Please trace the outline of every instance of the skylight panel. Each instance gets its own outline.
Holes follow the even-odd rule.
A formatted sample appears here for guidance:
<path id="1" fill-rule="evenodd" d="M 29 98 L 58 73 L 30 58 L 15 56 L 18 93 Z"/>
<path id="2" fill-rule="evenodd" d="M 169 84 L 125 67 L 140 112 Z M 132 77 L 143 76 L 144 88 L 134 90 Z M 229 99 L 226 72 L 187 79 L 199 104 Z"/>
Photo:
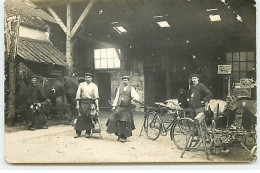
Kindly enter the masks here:
<path id="1" fill-rule="evenodd" d="M 167 21 L 158 21 L 160 22 L 156 22 L 158 23 L 160 27 L 170 27 L 170 26 Z"/>
<path id="2" fill-rule="evenodd" d="M 123 26 L 115 26 L 117 27 L 113 27 L 119 34 L 124 33 L 128 32 L 127 31 Z"/>
<path id="3" fill-rule="evenodd" d="M 220 15 L 209 15 L 211 21 L 214 22 L 221 21 Z"/>
<path id="4" fill-rule="evenodd" d="M 160 15 L 156 15 L 158 16 L 153 16 L 153 18 L 162 18 L 164 16 Z"/>
<path id="5" fill-rule="evenodd" d="M 116 28 L 118 29 L 118 30 L 123 33 L 126 32 L 127 32 L 124 27 L 120 26 Z"/>
<path id="6" fill-rule="evenodd" d="M 215 8 L 213 9 L 209 9 L 205 10 L 208 12 L 211 11 L 215 11 L 219 10 Z"/>

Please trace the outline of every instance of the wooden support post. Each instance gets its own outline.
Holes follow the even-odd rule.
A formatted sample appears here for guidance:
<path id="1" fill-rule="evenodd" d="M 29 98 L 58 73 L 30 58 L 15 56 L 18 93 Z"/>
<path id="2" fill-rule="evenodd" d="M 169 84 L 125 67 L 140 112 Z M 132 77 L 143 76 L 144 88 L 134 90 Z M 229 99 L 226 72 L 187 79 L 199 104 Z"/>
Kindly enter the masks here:
<path id="1" fill-rule="evenodd" d="M 72 10 L 71 3 L 67 3 L 66 6 L 67 4 L 67 25 L 66 42 L 66 59 L 68 66 L 69 75 L 71 76 L 73 72 L 73 66 L 72 51 L 73 51 L 72 44 L 71 34 L 72 24 Z"/>
<path id="2" fill-rule="evenodd" d="M 232 95 L 231 94 L 231 85 L 230 87 L 231 83 L 231 77 L 230 76 L 232 75 L 228 75 L 228 96 Z"/>
<path id="3" fill-rule="evenodd" d="M 165 83 L 166 87 L 165 85 L 166 91 L 166 99 L 170 99 L 171 95 L 171 88 L 172 90 L 171 85 L 171 81 L 170 74 L 171 68 L 171 64 L 169 60 L 171 60 L 167 57 L 163 57 L 162 59 L 164 63 L 165 71 Z"/>
<path id="4" fill-rule="evenodd" d="M 47 9 L 51 14 L 57 22 L 61 28 L 62 28 L 65 33 L 67 33 L 67 28 L 66 27 L 60 18 L 51 7 L 47 7 Z"/>
<path id="5" fill-rule="evenodd" d="M 170 99 L 171 95 L 171 88 L 172 90 L 171 85 L 170 71 L 170 69 L 171 71 L 169 62 L 167 63 L 166 64 L 166 98 L 169 99 Z"/>
<path id="6" fill-rule="evenodd" d="M 19 32 L 20 20 L 20 16 L 16 16 L 16 17 L 9 20 L 7 18 L 6 39 L 6 45 L 7 51 L 9 70 L 8 77 L 9 81 L 8 82 L 9 86 L 8 91 L 9 95 L 8 96 L 8 108 L 7 123 L 9 126 L 13 126 L 14 122 L 15 112 L 15 97 L 16 77 L 16 64 L 15 60 L 17 53 L 17 49 Z"/>
<path id="7" fill-rule="evenodd" d="M 90 0 L 90 1 L 85 9 L 81 15 L 73 28 L 71 32 L 71 38 L 73 38 L 78 30 L 79 30 L 79 28 L 89 12 L 95 1 L 96 0 Z"/>
<path id="8" fill-rule="evenodd" d="M 67 18 L 67 25 L 66 27 L 60 18 L 51 7 L 47 7 L 47 9 L 51 14 L 63 30 L 66 34 L 66 61 L 68 65 L 68 72 L 70 76 L 72 75 L 73 71 L 73 37 L 74 39 L 77 32 L 82 24 L 82 23 L 88 14 L 91 8 L 96 0 L 90 0 L 88 4 L 77 21 L 74 27 L 72 26 L 73 24 L 72 7 L 71 2 L 66 3 L 67 13 L 66 20 Z"/>

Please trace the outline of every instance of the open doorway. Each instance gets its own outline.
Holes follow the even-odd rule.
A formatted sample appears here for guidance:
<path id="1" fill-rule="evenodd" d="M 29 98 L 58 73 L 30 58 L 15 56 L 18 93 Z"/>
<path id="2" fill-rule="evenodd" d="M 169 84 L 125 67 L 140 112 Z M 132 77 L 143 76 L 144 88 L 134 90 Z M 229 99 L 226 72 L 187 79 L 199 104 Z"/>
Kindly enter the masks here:
<path id="1" fill-rule="evenodd" d="M 149 106 L 154 106 L 154 102 L 161 102 L 165 101 L 166 97 L 166 85 L 165 72 L 163 71 L 148 71 L 144 73 L 145 81 L 145 104 L 147 104 Z"/>
<path id="2" fill-rule="evenodd" d="M 108 100 L 111 100 L 111 77 L 110 73 L 97 73 L 98 86 L 100 101 L 99 99 L 100 108 L 108 108 L 110 107 L 110 103 L 109 105 Z"/>

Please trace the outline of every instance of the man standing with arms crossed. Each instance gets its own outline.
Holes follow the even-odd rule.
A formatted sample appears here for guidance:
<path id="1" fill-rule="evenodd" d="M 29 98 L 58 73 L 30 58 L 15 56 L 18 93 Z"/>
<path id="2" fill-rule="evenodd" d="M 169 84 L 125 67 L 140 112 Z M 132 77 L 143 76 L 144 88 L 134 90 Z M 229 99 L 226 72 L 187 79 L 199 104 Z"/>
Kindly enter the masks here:
<path id="1" fill-rule="evenodd" d="M 80 137 L 82 131 L 86 129 L 86 138 L 90 138 L 91 130 L 94 126 L 91 115 L 90 116 L 91 107 L 94 106 L 97 111 L 98 114 L 99 112 L 99 96 L 98 89 L 97 85 L 92 82 L 93 76 L 91 73 L 85 73 L 85 82 L 80 83 L 76 94 L 76 108 L 79 112 L 79 116 L 75 125 L 76 135 L 74 138 L 76 138 Z"/>
<path id="2" fill-rule="evenodd" d="M 132 130 L 134 130 L 135 129 L 133 116 L 132 109 L 131 100 L 139 101 L 139 96 L 134 87 L 130 86 L 129 83 L 130 77 L 128 76 L 122 76 L 123 86 L 120 86 L 117 91 L 115 99 L 112 106 L 113 106 L 112 110 L 115 110 L 115 112 L 109 119 L 107 123 L 107 131 L 109 134 L 114 133 L 118 138 L 117 140 L 121 142 L 126 142 L 127 137 L 128 137 L 132 136 Z"/>

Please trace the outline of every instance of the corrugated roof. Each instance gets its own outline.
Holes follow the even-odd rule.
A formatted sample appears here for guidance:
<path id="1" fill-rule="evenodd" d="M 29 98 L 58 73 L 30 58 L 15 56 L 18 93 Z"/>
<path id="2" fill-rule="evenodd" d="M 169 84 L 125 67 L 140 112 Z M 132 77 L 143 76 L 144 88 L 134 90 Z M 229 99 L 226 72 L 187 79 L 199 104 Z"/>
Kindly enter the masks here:
<path id="1" fill-rule="evenodd" d="M 67 64 L 65 61 L 65 56 L 56 48 L 49 42 L 47 42 L 36 40 L 25 38 L 20 37 L 19 39 L 18 46 L 17 54 L 26 60 L 41 63 L 50 64 L 54 65 L 67 66 Z"/>
<path id="2" fill-rule="evenodd" d="M 47 24 L 43 21 L 48 21 L 54 23 L 56 23 L 55 19 L 50 15 L 37 7 L 36 5 L 32 3 L 28 0 L 5 0 L 5 3 L 4 3 L 6 15 L 9 16 L 20 15 L 21 17 L 21 23 L 23 23 L 32 27 L 44 30 L 48 29 L 47 28 Z"/>

